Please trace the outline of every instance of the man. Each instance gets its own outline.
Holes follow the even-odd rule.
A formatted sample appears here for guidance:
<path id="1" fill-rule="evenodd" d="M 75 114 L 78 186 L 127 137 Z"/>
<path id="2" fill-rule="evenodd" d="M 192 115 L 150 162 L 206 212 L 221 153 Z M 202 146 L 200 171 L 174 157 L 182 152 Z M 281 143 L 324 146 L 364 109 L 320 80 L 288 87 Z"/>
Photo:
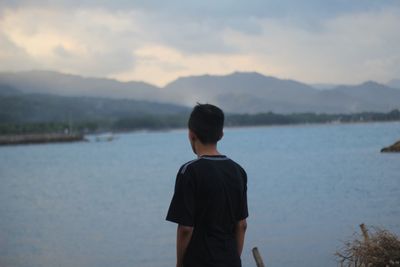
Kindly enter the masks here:
<path id="1" fill-rule="evenodd" d="M 193 152 L 197 155 L 197 159 L 184 164 L 179 170 L 176 180 L 174 194 L 167 215 L 167 220 L 178 224 L 177 231 L 177 267 L 241 267 L 241 256 L 247 224 L 245 220 L 248 216 L 247 197 L 247 179 L 246 172 L 236 163 L 227 157 L 219 153 L 217 149 L 217 143 L 223 136 L 224 113 L 218 107 L 208 104 L 199 104 L 193 109 L 188 122 L 188 135 Z"/>

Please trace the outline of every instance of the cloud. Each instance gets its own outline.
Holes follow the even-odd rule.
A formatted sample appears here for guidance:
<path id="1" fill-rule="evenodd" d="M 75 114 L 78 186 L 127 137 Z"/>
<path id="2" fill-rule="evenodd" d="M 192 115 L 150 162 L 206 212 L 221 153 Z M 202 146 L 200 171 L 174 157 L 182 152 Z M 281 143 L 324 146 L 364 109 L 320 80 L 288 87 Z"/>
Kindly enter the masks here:
<path id="1" fill-rule="evenodd" d="M 25 66 L 29 69 L 36 67 L 36 63 L 22 47 L 20 47 L 14 43 L 6 36 L 0 32 L 0 48 L 1 46 L 0 53 L 0 71 L 4 71 L 17 70 L 21 69 L 21 66 Z"/>
<path id="2" fill-rule="evenodd" d="M 171 18 L 177 19 L 184 17 L 203 20 L 204 18 L 209 19 L 246 18 L 250 17 L 263 18 L 280 18 L 284 17 L 313 18 L 330 18 L 349 13 L 365 12 L 387 7 L 400 6 L 399 0 L 354 0 L 350 1 L 336 0 L 305 0 L 301 1 L 285 0 L 250 0 L 246 1 L 234 0 L 221 0 L 217 1 L 213 0 L 194 1 L 188 0 L 171 0 L 167 1 L 151 0 L 115 0 L 111 1 L 105 0 L 29 0 L 1 0 L 0 6 L 16 8 L 21 7 L 32 7 L 53 8 L 58 7 L 64 9 L 69 8 L 73 9 L 80 8 L 86 9 L 97 8 L 102 8 L 112 11 L 140 10 L 146 13 L 150 12 L 156 14 L 171 15 Z"/>
<path id="3" fill-rule="evenodd" d="M 249 56 L 242 54 L 187 54 L 168 46 L 155 44 L 146 46 L 141 49 L 136 50 L 135 55 L 137 61 L 136 68 L 116 76 L 116 78 L 125 80 L 132 79 L 150 81 L 150 80 L 159 85 L 163 85 L 178 77 L 182 76 L 197 75 L 206 73 L 219 74 L 224 74 L 235 71 L 254 71 L 257 67 Z"/>
<path id="4" fill-rule="evenodd" d="M 260 35 L 252 36 L 234 31 L 226 32 L 226 37 L 231 43 L 235 43 L 242 53 L 251 55 L 259 61 L 265 62 L 264 66 L 275 66 L 279 71 L 278 75 L 310 82 L 346 82 L 353 83 L 371 79 L 382 81 L 388 80 L 392 77 L 400 77 L 400 47 L 396 44 L 400 42 L 397 25 L 400 25 L 400 9 L 386 9 L 376 12 L 370 12 L 339 16 L 326 21 L 320 26 L 318 31 L 300 28 L 290 22 L 267 19 L 258 20 L 263 30 Z"/>
<path id="5" fill-rule="evenodd" d="M 3 13 L 1 20 L 3 34 L 12 42 L 26 51 L 25 58 L 39 63 L 34 67 L 41 69 L 52 69 L 85 75 L 133 78 L 149 81 L 159 84 L 164 83 L 174 78 L 171 74 L 182 73 L 183 69 L 194 70 L 196 65 L 193 54 L 206 58 L 226 56 L 210 56 L 220 54 L 229 54 L 233 52 L 229 45 L 225 44 L 219 32 L 212 22 L 195 22 L 181 23 L 169 22 L 166 17 L 134 10 L 118 11 L 111 12 L 104 9 L 91 9 L 27 8 L 20 9 L 10 9 Z M 149 57 L 145 58 L 141 56 L 142 51 L 147 51 L 153 47 L 161 47 L 165 50 L 173 51 L 181 55 L 178 62 L 172 62 L 168 57 L 164 58 L 158 51 L 151 51 L 153 64 L 149 71 Z M 11 64 L 10 60 L 3 61 L 3 69 L 24 70 L 32 66 Z M 140 78 L 135 73 L 143 74 Z M 234 65 L 228 69 L 235 70 Z M 137 59 L 142 65 L 137 65 Z M 153 73 L 159 73 L 158 77 Z M 204 73 L 205 69 L 199 72 Z"/>
<path id="6" fill-rule="evenodd" d="M 100 76 L 110 75 L 132 67 L 134 63 L 133 50 L 139 43 L 140 35 L 133 35 L 135 22 L 131 17 L 119 14 L 111 15 L 104 10 L 72 10 L 25 8 L 26 9 L 9 10 L 3 13 L 1 20 L 2 28 L 2 36 L 25 52 L 24 56 L 27 61 L 33 61 L 37 63 L 36 68 L 60 70 L 75 73 Z M 3 61 L 3 67 L 12 69 L 12 56 Z M 25 69 L 32 66 L 21 64 L 20 69 Z"/>
<path id="7" fill-rule="evenodd" d="M 112 77 L 127 80 L 142 80 L 162 85 L 182 75 L 209 74 L 225 74 L 236 70 L 249 71 L 258 71 L 266 74 L 312 82 L 354 83 L 371 79 L 382 81 L 400 77 L 398 24 L 400 25 L 400 2 L 388 0 L 376 1 L 361 0 L 347 1 L 332 0 L 322 1 L 311 0 L 298 2 L 286 0 L 279 1 L 267 1 L 255 0 L 246 2 L 229 0 L 213 1 L 209 0 L 201 1 L 100 1 L 96 0 L 68 1 L 45 1 L 5 0 L 0 3 L 0 48 L 1 70 L 49 69 L 84 75 Z"/>

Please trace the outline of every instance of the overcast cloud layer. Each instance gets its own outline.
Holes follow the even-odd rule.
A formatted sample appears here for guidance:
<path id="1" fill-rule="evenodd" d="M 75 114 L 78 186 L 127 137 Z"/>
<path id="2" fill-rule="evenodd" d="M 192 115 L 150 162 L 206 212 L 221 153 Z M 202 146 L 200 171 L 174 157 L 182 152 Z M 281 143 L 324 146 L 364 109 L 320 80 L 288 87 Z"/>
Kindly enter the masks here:
<path id="1" fill-rule="evenodd" d="M 291 1 L 287 0 L 261 1 L 210 1 L 104 1 L 93 0 L 73 1 L 4 1 L 0 1 L 0 71 L 13 71 L 37 69 L 54 70 L 88 76 L 109 77 L 125 80 L 142 80 L 158 85 L 162 85 L 180 76 L 203 74 L 224 74 L 235 71 L 257 71 L 267 75 L 295 79 L 306 82 L 341 83 L 358 83 L 369 79 L 383 82 L 400 77 L 400 1 L 370 0 L 325 0 Z"/>

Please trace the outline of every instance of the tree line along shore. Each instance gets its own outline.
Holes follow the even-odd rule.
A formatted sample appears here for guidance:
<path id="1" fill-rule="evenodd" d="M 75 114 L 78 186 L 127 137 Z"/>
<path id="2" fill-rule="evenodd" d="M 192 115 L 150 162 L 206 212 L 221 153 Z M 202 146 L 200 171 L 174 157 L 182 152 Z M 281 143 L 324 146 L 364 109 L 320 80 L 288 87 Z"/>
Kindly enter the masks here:
<path id="1" fill-rule="evenodd" d="M 140 130 L 163 130 L 185 128 L 186 126 L 189 113 L 185 113 L 164 115 L 148 115 L 144 114 L 135 116 L 128 117 L 86 120 L 78 120 L 26 122 L 0 122 L 0 136 L 8 136 L 36 134 L 49 134 L 70 135 L 79 135 L 106 132 L 120 132 Z M 308 113 L 286 114 L 278 114 L 273 112 L 254 114 L 227 114 L 225 123 L 226 127 L 256 126 L 303 124 L 344 123 L 375 122 L 396 121 L 400 121 L 400 110 L 393 110 L 387 113 L 367 112 L 348 114 L 326 114 Z"/>

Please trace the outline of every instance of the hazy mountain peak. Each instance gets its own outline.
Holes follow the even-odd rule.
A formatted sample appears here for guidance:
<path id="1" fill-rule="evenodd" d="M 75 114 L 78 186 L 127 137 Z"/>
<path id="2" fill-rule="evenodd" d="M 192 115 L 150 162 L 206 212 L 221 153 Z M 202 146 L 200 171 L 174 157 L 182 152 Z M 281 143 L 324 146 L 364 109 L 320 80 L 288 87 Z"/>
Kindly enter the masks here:
<path id="1" fill-rule="evenodd" d="M 370 87 L 368 88 L 373 87 L 386 87 L 386 86 L 375 81 L 370 80 L 368 81 L 367 81 L 363 83 L 360 85 L 358 86 Z"/>
<path id="2" fill-rule="evenodd" d="M 255 71 L 249 72 L 236 71 L 230 74 L 224 76 L 228 76 L 235 77 L 233 76 L 244 77 L 269 77 L 267 76 L 266 76 L 260 73 Z"/>

